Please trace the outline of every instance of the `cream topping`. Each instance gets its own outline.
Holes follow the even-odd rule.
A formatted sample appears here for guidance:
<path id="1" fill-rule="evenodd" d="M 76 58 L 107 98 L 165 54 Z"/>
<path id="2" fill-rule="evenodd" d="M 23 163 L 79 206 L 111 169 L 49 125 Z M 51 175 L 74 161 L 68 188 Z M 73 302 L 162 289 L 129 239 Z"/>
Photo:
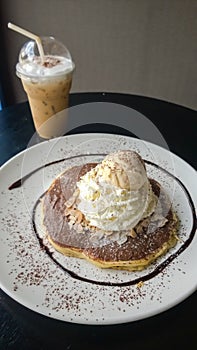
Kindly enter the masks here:
<path id="1" fill-rule="evenodd" d="M 45 60 L 43 64 L 39 56 L 34 56 L 32 60 L 24 60 L 19 62 L 16 67 L 17 68 L 17 72 L 26 75 L 34 77 L 45 77 L 54 76 L 58 75 L 62 73 L 66 73 L 72 71 L 74 67 L 72 60 L 61 56 L 57 56 L 47 55 L 49 56 L 45 56 Z"/>
<path id="2" fill-rule="evenodd" d="M 84 215 L 86 219 L 91 225 L 106 231 L 118 231 L 125 230 L 125 235 L 127 230 L 134 228 L 140 220 L 153 212 L 156 204 L 156 201 L 149 183 L 143 161 L 137 153 L 132 151 L 120 151 L 106 156 L 104 160 L 94 168 L 83 176 L 77 184 L 79 191 L 79 199 L 78 208 Z"/>

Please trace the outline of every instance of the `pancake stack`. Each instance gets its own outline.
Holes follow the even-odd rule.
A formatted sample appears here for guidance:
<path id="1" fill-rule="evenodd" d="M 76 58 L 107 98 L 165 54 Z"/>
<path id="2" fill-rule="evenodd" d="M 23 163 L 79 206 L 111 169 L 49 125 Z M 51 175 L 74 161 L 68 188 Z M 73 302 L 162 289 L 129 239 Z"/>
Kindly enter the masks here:
<path id="1" fill-rule="evenodd" d="M 56 178 L 46 192 L 42 200 L 43 224 L 48 240 L 57 251 L 67 256 L 85 259 L 101 268 L 109 268 L 133 271 L 144 269 L 159 257 L 164 254 L 177 243 L 178 219 L 165 192 L 157 181 L 153 179 L 145 179 L 141 176 L 144 171 L 141 167 L 140 172 L 133 171 L 127 174 L 128 169 L 120 161 L 118 167 L 114 165 L 126 151 L 119 151 L 118 159 L 113 157 L 100 164 L 91 163 L 75 166 L 67 169 Z M 98 198 L 102 199 L 103 183 L 109 185 L 105 190 L 106 198 L 110 188 L 117 193 L 125 196 L 126 190 L 130 195 L 129 200 L 123 201 L 120 208 L 122 221 L 118 221 L 117 203 L 112 203 L 105 198 L 109 204 L 105 211 L 102 206 L 102 212 L 96 211 L 87 215 L 88 208 L 97 208 Z M 88 178 L 97 185 L 95 192 L 87 192 L 88 196 L 82 197 L 84 187 Z M 140 192 L 143 196 L 137 198 L 137 203 L 133 209 L 133 199 L 132 195 Z M 130 157 L 135 153 L 146 172 L 144 163 L 139 155 L 132 151 L 127 151 Z M 140 219 L 139 211 L 142 207 L 138 202 L 142 199 L 146 203 L 143 207 L 143 212 Z M 144 195 L 144 188 L 147 188 L 147 196 Z M 137 183 L 133 176 L 141 180 Z M 106 170 L 103 177 L 103 165 Z M 138 211 L 136 215 L 132 214 L 134 210 Z M 132 224 L 128 212 L 132 215 Z M 120 180 L 121 173 L 124 181 Z M 117 159 L 113 164 L 112 159 Z M 88 207 L 88 201 L 92 204 Z M 96 227 L 95 222 L 99 223 Z"/>

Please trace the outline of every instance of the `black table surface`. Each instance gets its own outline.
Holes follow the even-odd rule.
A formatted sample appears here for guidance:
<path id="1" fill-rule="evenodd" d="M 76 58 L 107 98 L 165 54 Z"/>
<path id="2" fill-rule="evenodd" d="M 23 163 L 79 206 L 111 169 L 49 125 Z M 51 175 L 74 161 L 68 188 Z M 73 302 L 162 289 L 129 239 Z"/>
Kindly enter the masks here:
<path id="1" fill-rule="evenodd" d="M 196 348 L 196 338 L 197 324 L 196 320 L 197 300 L 197 292 L 193 293 L 187 299 L 170 309 L 157 315 L 142 320 L 119 325 L 98 326 L 73 324 L 48 318 L 32 311 L 21 305 L 9 297 L 2 291 L 0 291 L 0 349 L 50 349 L 54 347 L 62 349 L 131 349 L 185 348 L 192 349 Z M 134 95 L 111 93 L 76 93 L 70 95 L 70 107 L 91 102 L 107 102 L 119 104 L 133 109 L 141 113 L 154 123 L 165 140 L 170 150 L 179 156 L 195 168 L 197 168 L 197 159 L 196 155 L 197 145 L 197 112 L 188 108 L 171 103 L 152 98 Z M 28 103 L 26 102 L 17 105 L 8 107 L 0 112 L 0 166 L 13 156 L 26 148 L 28 143 L 35 131 L 30 112 Z M 85 124 L 70 131 L 69 134 L 87 132 L 104 132 L 134 136 L 130 132 L 112 124 L 94 123 L 94 117 L 91 124 Z"/>

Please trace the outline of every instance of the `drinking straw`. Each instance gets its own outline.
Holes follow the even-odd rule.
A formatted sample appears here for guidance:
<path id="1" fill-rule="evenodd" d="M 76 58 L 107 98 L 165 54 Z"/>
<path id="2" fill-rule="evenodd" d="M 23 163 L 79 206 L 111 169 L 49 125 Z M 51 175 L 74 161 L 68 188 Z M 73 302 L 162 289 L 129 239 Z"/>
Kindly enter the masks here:
<path id="1" fill-rule="evenodd" d="M 40 37 L 20 27 L 14 24 L 9 22 L 7 27 L 23 35 L 32 39 L 36 42 L 38 49 L 42 64 L 44 61 L 44 52 Z"/>

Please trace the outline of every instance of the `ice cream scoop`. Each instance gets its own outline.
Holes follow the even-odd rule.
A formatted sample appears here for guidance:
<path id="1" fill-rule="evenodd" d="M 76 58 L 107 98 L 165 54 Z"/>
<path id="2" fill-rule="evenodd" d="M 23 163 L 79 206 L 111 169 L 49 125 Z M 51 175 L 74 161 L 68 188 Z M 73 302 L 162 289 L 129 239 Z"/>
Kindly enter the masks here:
<path id="1" fill-rule="evenodd" d="M 145 165 L 141 157 L 134 151 L 127 150 L 125 151 L 120 151 L 107 155 L 101 163 L 83 176 L 77 184 L 79 191 L 79 199 L 78 208 L 84 215 L 90 224 L 106 231 L 113 231 L 128 230 L 134 228 L 140 220 L 151 213 L 154 209 L 154 197 L 147 175 Z"/>

